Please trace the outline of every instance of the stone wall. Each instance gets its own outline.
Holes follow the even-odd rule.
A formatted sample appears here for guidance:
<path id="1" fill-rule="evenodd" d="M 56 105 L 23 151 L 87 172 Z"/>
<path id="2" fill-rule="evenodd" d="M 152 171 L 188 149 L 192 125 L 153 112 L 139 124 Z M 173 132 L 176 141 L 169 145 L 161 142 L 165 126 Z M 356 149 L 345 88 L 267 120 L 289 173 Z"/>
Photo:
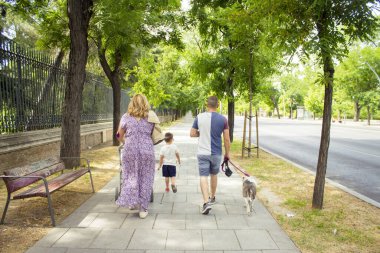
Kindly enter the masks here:
<path id="1" fill-rule="evenodd" d="M 0 174 L 7 169 L 25 165 L 33 162 L 51 157 L 58 157 L 60 150 L 60 137 L 61 131 L 60 127 L 55 129 L 34 131 L 3 136 L 0 136 Z M 112 123 L 99 123 L 101 124 L 85 125 L 81 126 L 81 149 L 87 149 L 97 145 L 108 141 L 112 141 L 112 137 L 113 133 L 112 128 Z"/>

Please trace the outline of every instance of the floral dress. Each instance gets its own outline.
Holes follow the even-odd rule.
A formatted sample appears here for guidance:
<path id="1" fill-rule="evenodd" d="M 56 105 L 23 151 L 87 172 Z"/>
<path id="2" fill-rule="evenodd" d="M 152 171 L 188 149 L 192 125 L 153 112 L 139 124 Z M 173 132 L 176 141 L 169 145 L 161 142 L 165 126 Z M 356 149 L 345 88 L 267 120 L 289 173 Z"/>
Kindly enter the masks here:
<path id="1" fill-rule="evenodd" d="M 124 147 L 121 152 L 122 174 L 122 183 L 120 195 L 116 202 L 117 206 L 128 207 L 135 207 L 139 205 L 141 210 L 147 210 L 153 187 L 155 168 L 155 160 L 153 143 L 151 137 L 154 124 L 147 121 L 147 118 L 143 118 L 139 120 L 137 118 L 124 114 L 121 119 L 120 125 L 125 131 L 125 140 Z"/>

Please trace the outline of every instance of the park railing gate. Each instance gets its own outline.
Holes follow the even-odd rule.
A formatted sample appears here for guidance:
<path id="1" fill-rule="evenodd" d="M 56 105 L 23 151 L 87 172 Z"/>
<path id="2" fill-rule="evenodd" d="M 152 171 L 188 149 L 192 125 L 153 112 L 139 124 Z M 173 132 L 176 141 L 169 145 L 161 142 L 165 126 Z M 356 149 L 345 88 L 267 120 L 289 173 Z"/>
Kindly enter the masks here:
<path id="1" fill-rule="evenodd" d="M 67 68 L 67 64 L 62 63 L 63 55 L 59 55 L 55 58 L 41 52 L 32 49 L 28 49 L 1 35 L 0 36 L 0 134 L 14 133 L 18 132 L 52 128 L 61 126 L 62 116 L 62 110 L 66 84 Z M 105 85 L 102 78 L 91 73 L 87 73 L 83 94 L 83 99 L 81 121 L 82 124 L 94 123 L 108 121 L 112 121 L 113 103 L 112 90 L 109 86 Z M 121 103 L 121 111 L 125 111 L 129 101 L 129 97 L 126 91 L 122 91 Z"/>

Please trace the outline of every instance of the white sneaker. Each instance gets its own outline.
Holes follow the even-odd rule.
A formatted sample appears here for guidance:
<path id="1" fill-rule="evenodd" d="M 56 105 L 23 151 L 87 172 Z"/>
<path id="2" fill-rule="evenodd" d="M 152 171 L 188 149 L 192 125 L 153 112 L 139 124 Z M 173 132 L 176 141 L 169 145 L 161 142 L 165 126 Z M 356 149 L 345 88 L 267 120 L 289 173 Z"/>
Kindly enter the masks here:
<path id="1" fill-rule="evenodd" d="M 141 219 L 145 219 L 148 215 L 148 211 L 141 211 L 139 212 L 139 216 Z"/>

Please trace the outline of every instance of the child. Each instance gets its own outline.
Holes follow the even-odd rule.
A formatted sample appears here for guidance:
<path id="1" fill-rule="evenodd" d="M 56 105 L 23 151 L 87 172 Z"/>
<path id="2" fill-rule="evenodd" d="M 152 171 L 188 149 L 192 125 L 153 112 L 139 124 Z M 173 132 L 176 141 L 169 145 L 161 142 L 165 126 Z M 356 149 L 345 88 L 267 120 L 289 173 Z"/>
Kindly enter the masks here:
<path id="1" fill-rule="evenodd" d="M 165 139 L 166 145 L 163 146 L 160 151 L 160 161 L 159 165 L 158 170 L 162 167 L 162 173 L 165 178 L 166 187 L 165 191 L 169 193 L 169 177 L 171 180 L 171 187 L 173 192 L 175 193 L 177 192 L 177 188 L 175 184 L 176 170 L 176 161 L 178 161 L 179 166 L 180 164 L 180 158 L 177 146 L 173 143 L 173 134 L 169 132 L 165 134 Z"/>

